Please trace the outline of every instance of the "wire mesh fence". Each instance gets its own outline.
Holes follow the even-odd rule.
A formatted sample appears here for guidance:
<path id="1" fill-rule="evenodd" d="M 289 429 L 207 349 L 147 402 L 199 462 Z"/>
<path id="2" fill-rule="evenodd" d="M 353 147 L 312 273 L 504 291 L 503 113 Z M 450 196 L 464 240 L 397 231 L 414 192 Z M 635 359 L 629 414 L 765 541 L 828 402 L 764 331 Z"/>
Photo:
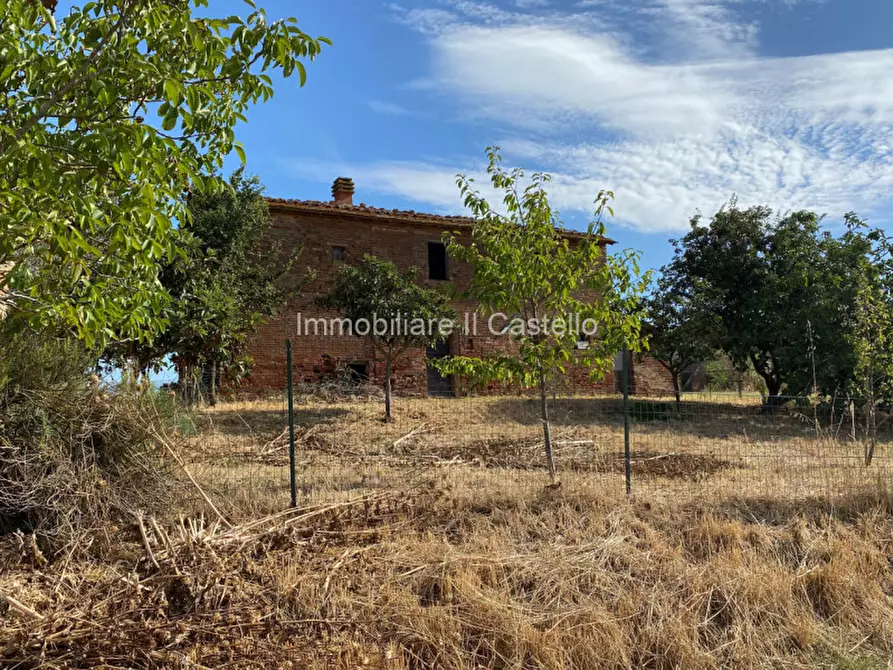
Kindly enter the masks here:
<path id="1" fill-rule="evenodd" d="M 380 390 L 374 386 L 304 385 L 294 387 L 290 413 L 287 391 L 259 399 L 231 401 L 201 411 L 189 443 L 190 464 L 200 480 L 226 501 L 264 510 L 281 508 L 290 504 L 293 486 L 297 502 L 347 499 L 377 490 L 422 484 L 458 489 L 496 488 L 525 494 L 540 492 L 550 484 L 545 460 L 540 401 L 534 394 L 522 393 L 456 397 L 395 397 L 393 422 L 384 422 L 384 405 Z M 621 393 L 596 393 L 561 386 L 547 399 L 552 439 L 560 486 L 616 492 L 629 489 L 635 496 L 786 497 L 833 497 L 870 489 L 888 489 L 893 481 L 893 461 L 890 454 L 892 432 L 881 411 L 873 452 L 868 458 L 871 436 L 866 433 L 861 403 L 849 400 L 821 403 L 789 396 L 768 402 L 758 394 L 685 393 L 678 404 L 673 398 L 629 396 L 626 403 Z"/>
<path id="2" fill-rule="evenodd" d="M 892 435 L 883 411 L 869 423 L 861 401 L 845 398 L 822 401 L 797 397 L 765 398 L 758 394 L 686 393 L 680 400 L 576 389 L 563 380 L 555 385 L 546 402 L 552 451 L 559 470 L 559 485 L 548 478 L 542 401 L 532 393 L 496 393 L 458 397 L 399 397 L 392 421 L 385 421 L 382 394 L 376 386 L 351 382 L 292 386 L 290 374 L 284 392 L 257 399 L 225 403 L 201 412 L 190 439 L 190 462 L 205 484 L 227 501 L 244 507 L 273 508 L 319 499 L 340 499 L 419 482 L 449 487 L 513 489 L 521 492 L 566 486 L 651 495 L 830 497 L 871 488 L 888 490 L 892 476 L 888 444 Z"/>

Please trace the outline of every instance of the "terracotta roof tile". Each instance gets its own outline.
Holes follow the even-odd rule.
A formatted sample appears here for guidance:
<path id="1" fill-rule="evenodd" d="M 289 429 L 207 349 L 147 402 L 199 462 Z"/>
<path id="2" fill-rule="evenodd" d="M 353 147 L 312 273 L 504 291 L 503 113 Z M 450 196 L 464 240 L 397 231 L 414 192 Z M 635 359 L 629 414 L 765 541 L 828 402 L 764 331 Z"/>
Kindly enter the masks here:
<path id="1" fill-rule="evenodd" d="M 362 203 L 358 205 L 338 204 L 331 202 L 266 197 L 266 201 L 272 211 L 296 211 L 325 214 L 337 214 L 355 216 L 371 219 L 386 219 L 409 223 L 430 224 L 446 227 L 471 227 L 475 221 L 472 217 L 455 215 L 440 215 L 409 210 L 389 209 L 372 207 Z M 563 230 L 570 237 L 583 237 L 586 233 L 570 230 Z M 603 238 L 606 244 L 615 244 L 614 240 L 607 238 Z"/>
<path id="2" fill-rule="evenodd" d="M 472 217 L 448 215 L 441 215 L 404 210 L 372 207 L 362 203 L 358 205 L 338 204 L 331 202 L 276 198 L 266 198 L 271 209 L 293 210 L 329 213 L 345 213 L 362 215 L 367 217 L 396 218 L 413 221 L 439 223 L 453 223 L 471 225 L 473 221 Z"/>

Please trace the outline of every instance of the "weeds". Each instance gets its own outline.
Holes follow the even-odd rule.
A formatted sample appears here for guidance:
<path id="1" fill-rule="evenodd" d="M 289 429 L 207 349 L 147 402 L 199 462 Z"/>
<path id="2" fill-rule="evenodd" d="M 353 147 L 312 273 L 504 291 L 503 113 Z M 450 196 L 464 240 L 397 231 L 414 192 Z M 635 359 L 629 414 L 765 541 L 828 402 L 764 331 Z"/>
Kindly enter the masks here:
<path id="1" fill-rule="evenodd" d="M 0 370 L 0 531 L 18 530 L 35 535 L 39 551 L 51 554 L 62 551 L 86 550 L 96 537 L 93 532 L 136 508 L 153 509 L 165 504 L 170 481 L 146 426 L 167 424 L 175 419 L 176 409 L 170 400 L 149 388 L 130 385 L 107 386 L 89 372 L 90 358 L 74 343 L 20 335 L 5 343 Z"/>

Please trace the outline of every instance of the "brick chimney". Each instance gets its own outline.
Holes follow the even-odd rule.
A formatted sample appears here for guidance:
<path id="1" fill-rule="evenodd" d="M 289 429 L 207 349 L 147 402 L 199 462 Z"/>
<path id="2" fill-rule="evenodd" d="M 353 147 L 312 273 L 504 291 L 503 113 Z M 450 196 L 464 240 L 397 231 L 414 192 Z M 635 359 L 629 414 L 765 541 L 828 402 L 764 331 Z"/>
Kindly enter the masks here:
<path id="1" fill-rule="evenodd" d="M 332 188 L 333 202 L 338 205 L 353 205 L 352 199 L 355 189 L 352 179 L 344 177 L 338 177 L 334 182 Z"/>

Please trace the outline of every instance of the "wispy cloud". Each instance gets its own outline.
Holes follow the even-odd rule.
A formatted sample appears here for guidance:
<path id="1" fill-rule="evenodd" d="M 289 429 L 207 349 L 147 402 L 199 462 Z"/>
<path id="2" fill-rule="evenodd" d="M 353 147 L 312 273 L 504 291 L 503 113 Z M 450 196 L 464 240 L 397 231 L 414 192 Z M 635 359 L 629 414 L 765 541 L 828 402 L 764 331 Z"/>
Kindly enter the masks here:
<path id="1" fill-rule="evenodd" d="M 464 113 L 499 126 L 508 160 L 555 172 L 551 191 L 559 208 L 588 211 L 599 188 L 612 188 L 617 194 L 616 210 L 623 223 L 645 230 L 680 230 L 696 210 L 711 212 L 735 192 L 743 204 L 766 203 L 781 208 L 809 207 L 837 216 L 851 208 L 869 215 L 890 205 L 893 192 L 893 61 L 893 49 L 773 59 L 759 58 L 759 23 L 741 12 L 763 0 L 648 0 L 633 11 L 617 0 L 582 0 L 572 12 L 530 15 L 468 0 L 447 0 L 431 10 L 393 8 L 406 23 L 428 36 L 432 67 L 426 82 Z M 439 209 L 458 208 L 453 175 L 463 169 L 479 168 L 478 157 L 469 157 L 464 166 L 385 162 L 350 168 L 365 174 L 377 190 L 424 202 Z"/>
<path id="2" fill-rule="evenodd" d="M 466 104 L 510 123 L 533 116 L 546 118 L 557 131 L 563 130 L 561 121 L 576 122 L 582 120 L 600 124 L 610 129 L 642 134 L 712 128 L 723 122 L 723 108 L 733 101 L 732 91 L 723 91 L 725 85 L 706 76 L 697 68 L 644 65 L 630 58 L 616 42 L 605 36 L 586 36 L 567 29 L 541 26 L 516 26 L 494 28 L 474 27 L 459 28 L 436 39 L 433 43 L 435 76 L 442 88 L 462 97 Z"/>
<path id="3" fill-rule="evenodd" d="M 457 173 L 466 171 L 468 167 L 409 161 L 381 161 L 369 164 L 361 164 L 341 162 L 291 161 L 284 166 L 294 177 L 305 179 L 316 179 L 323 175 L 339 174 L 350 175 L 357 185 L 357 201 L 367 197 L 364 193 L 380 193 L 395 196 L 425 204 L 437 213 L 457 213 L 462 211 L 463 206 L 456 183 Z M 472 172 L 479 175 L 484 171 L 476 160 Z"/>
<path id="4" fill-rule="evenodd" d="M 391 102 L 376 100 L 371 100 L 366 103 L 369 108 L 373 111 L 380 114 L 398 116 L 403 116 L 411 114 L 408 110 L 401 106 Z"/>
<path id="5" fill-rule="evenodd" d="M 423 34 L 436 34 L 446 25 L 451 25 L 460 18 L 454 13 L 437 7 L 425 8 L 416 8 L 408 9 L 397 3 L 392 3 L 388 6 L 398 21 Z"/>
<path id="6" fill-rule="evenodd" d="M 753 55 L 756 49 L 758 28 L 757 23 L 742 21 L 736 14 L 736 4 L 725 4 L 721 2 L 706 2 L 702 0 L 661 0 L 647 4 L 641 12 L 650 16 L 659 27 L 667 43 L 667 49 L 672 50 L 680 57 L 689 60 L 737 58 Z"/>

